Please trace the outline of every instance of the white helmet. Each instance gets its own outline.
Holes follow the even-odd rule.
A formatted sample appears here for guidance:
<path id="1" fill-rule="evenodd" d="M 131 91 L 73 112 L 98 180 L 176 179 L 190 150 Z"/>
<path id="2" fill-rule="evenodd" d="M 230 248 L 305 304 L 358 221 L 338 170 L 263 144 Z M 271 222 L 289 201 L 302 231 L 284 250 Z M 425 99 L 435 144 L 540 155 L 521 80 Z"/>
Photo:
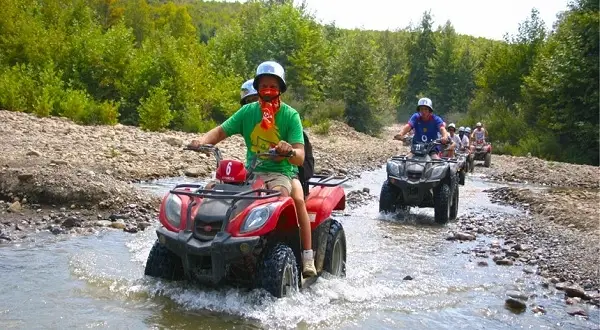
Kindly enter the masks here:
<path id="1" fill-rule="evenodd" d="M 253 83 L 254 79 L 250 79 L 243 83 L 240 89 L 241 89 L 241 98 L 240 102 L 243 106 L 244 105 L 247 98 L 251 96 L 256 95 L 258 94 L 256 90 L 253 86 Z"/>
<path id="2" fill-rule="evenodd" d="M 433 108 L 431 99 L 427 98 L 423 98 L 419 99 L 416 110 L 419 111 L 419 107 L 421 106 L 425 106 L 428 107 L 433 113 Z"/>
<path id="3" fill-rule="evenodd" d="M 462 126 L 460 127 L 459 127 L 458 131 L 460 132 L 464 132 L 465 130 L 466 129 Z"/>
<path id="4" fill-rule="evenodd" d="M 285 72 L 283 67 L 278 63 L 274 61 L 267 61 L 262 63 L 257 67 L 256 74 L 253 84 L 254 88 L 258 90 L 258 85 L 260 77 L 266 75 L 270 75 L 275 77 L 279 80 L 280 88 L 280 93 L 284 93 L 287 89 L 287 85 L 285 79 Z"/>
<path id="5" fill-rule="evenodd" d="M 450 123 L 448 126 L 448 129 L 453 128 L 454 128 L 455 131 L 456 129 L 456 127 L 454 123 Z"/>
<path id="6" fill-rule="evenodd" d="M 471 133 L 471 128 L 470 127 L 466 127 L 465 130 L 466 133 L 469 134 Z"/>
<path id="7" fill-rule="evenodd" d="M 482 123 L 480 122 L 479 121 L 476 125 L 477 128 L 482 127 Z"/>

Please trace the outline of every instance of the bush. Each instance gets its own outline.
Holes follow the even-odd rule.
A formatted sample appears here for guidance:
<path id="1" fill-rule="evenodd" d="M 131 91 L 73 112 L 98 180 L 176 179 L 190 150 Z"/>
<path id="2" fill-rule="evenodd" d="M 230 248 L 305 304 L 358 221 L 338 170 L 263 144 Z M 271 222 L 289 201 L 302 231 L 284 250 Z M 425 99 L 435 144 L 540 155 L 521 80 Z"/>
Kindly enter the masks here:
<path id="1" fill-rule="evenodd" d="M 79 90 L 75 90 L 69 89 L 65 94 L 61 102 L 60 100 L 58 113 L 59 115 L 70 119 L 78 123 L 83 123 L 87 112 L 90 105 L 90 100 L 88 95 L 83 91 Z"/>
<path id="2" fill-rule="evenodd" d="M 172 112 L 170 109 L 170 97 L 166 90 L 161 87 L 153 87 L 150 91 L 149 96 L 143 99 L 140 103 L 138 110 L 140 122 L 142 129 L 153 131 L 158 131 L 162 130 L 168 126 L 173 118 Z"/>
<path id="3" fill-rule="evenodd" d="M 331 121 L 328 119 L 327 119 L 317 124 L 312 126 L 312 132 L 315 132 L 313 133 L 321 135 L 325 135 L 329 134 L 329 132 L 331 125 Z"/>
<path id="4" fill-rule="evenodd" d="M 119 103 L 111 101 L 106 101 L 99 103 L 94 103 L 90 104 L 82 121 L 86 124 L 103 124 L 114 125 L 118 123 L 119 111 Z"/>

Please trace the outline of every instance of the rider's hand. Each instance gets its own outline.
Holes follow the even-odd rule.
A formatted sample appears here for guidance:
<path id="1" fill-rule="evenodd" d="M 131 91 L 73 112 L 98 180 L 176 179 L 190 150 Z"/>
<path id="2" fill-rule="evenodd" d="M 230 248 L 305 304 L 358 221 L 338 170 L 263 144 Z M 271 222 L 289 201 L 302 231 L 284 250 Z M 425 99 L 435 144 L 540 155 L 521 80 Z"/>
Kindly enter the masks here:
<path id="1" fill-rule="evenodd" d="M 441 139 L 440 138 L 442 144 L 448 144 L 449 140 L 449 138 L 447 137 L 442 136 Z"/>
<path id="2" fill-rule="evenodd" d="M 188 148 L 197 149 L 202 145 L 201 141 L 199 140 L 193 140 L 188 144 Z"/>
<path id="3" fill-rule="evenodd" d="M 293 151 L 293 146 L 285 141 L 280 141 L 275 148 L 277 154 L 282 155 L 287 155 Z"/>

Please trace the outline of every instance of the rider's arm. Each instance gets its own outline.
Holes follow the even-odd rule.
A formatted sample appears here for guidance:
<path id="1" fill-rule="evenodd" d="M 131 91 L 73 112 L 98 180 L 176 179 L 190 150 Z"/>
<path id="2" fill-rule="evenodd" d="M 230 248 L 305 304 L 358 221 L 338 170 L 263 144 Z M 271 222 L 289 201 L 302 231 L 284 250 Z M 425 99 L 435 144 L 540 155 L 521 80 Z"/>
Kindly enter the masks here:
<path id="1" fill-rule="evenodd" d="M 404 125 L 399 134 L 401 136 L 403 136 L 407 134 L 412 128 L 411 124 L 410 123 L 406 125 Z"/>
<path id="2" fill-rule="evenodd" d="M 448 137 L 448 133 L 445 127 L 443 126 L 441 126 L 440 129 L 440 131 L 442 135 L 442 139 L 446 139 L 447 141 Z"/>
<path id="3" fill-rule="evenodd" d="M 293 149 L 295 153 L 295 155 L 294 156 L 289 158 L 289 162 L 294 165 L 301 166 L 303 165 L 305 156 L 304 145 L 305 144 L 298 143 L 294 143 L 296 144 L 292 144 Z"/>
<path id="4" fill-rule="evenodd" d="M 221 126 L 217 126 L 205 134 L 200 140 L 200 144 L 210 144 L 214 145 L 225 139 L 227 136 L 224 130 Z"/>

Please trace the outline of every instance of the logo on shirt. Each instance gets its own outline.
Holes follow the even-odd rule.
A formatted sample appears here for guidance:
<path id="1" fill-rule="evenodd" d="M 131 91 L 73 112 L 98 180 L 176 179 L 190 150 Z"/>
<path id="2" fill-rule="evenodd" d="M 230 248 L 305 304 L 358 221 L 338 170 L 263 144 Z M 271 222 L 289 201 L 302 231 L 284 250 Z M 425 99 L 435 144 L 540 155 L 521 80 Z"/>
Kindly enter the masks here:
<path id="1" fill-rule="evenodd" d="M 257 153 L 268 152 L 270 148 L 273 148 L 279 143 L 280 139 L 278 128 L 274 126 L 268 129 L 264 129 L 259 121 L 254 128 L 250 136 L 251 148 L 251 152 Z"/>

